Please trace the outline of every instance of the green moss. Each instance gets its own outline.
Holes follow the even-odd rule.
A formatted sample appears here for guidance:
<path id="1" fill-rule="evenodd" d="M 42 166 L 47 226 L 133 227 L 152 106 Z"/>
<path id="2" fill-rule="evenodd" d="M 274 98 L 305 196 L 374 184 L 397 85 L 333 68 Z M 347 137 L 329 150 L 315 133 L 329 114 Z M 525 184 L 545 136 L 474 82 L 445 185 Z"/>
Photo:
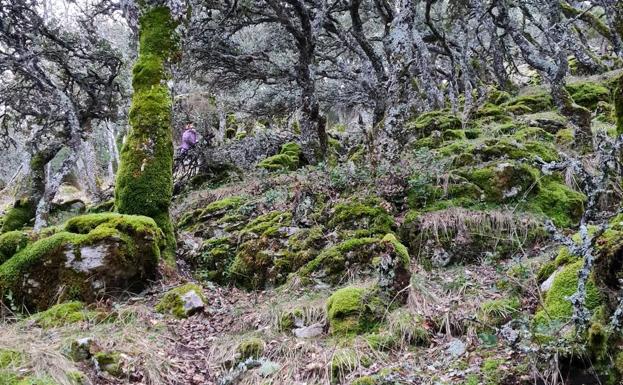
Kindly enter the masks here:
<path id="1" fill-rule="evenodd" d="M 21 229 L 29 224 L 34 219 L 36 210 L 36 202 L 31 201 L 30 199 L 24 198 L 15 202 L 13 207 L 7 212 L 3 218 L 2 227 L 0 231 L 2 233 Z"/>
<path id="2" fill-rule="evenodd" d="M 370 262 L 377 254 L 377 246 L 380 241 L 376 238 L 354 238 L 343 242 L 324 250 L 314 259 L 299 270 L 299 274 L 305 277 L 322 270 L 327 277 L 334 277 L 337 282 L 341 276 L 346 273 L 345 269 L 347 264 L 353 264 Z"/>
<path id="3" fill-rule="evenodd" d="M 58 327 L 79 322 L 83 322 L 101 320 L 106 317 L 105 313 L 87 309 L 84 303 L 77 301 L 72 301 L 59 304 L 52 307 L 45 311 L 33 315 L 29 318 L 44 328 Z"/>
<path id="4" fill-rule="evenodd" d="M 260 358 L 264 352 L 265 346 L 264 342 L 262 339 L 255 337 L 251 337 L 245 339 L 240 342 L 235 351 L 240 355 L 240 361 L 244 361 L 250 358 Z"/>
<path id="5" fill-rule="evenodd" d="M 155 310 L 160 313 L 172 314 L 177 318 L 185 318 L 190 315 L 184 308 L 184 302 L 181 298 L 188 293 L 193 291 L 200 297 L 205 305 L 207 302 L 201 287 L 192 283 L 188 283 L 168 291 L 156 305 Z"/>
<path id="6" fill-rule="evenodd" d="M 333 208 L 333 212 L 329 221 L 328 226 L 333 229 L 357 231 L 358 236 L 364 236 L 382 235 L 393 232 L 396 226 L 394 218 L 380 205 L 380 201 L 376 198 L 371 197 L 362 199 L 355 199 L 338 204 Z"/>
<path id="7" fill-rule="evenodd" d="M 235 253 L 236 245 L 232 243 L 228 237 L 221 237 L 219 238 L 212 238 L 204 242 L 200 256 L 196 268 L 196 272 L 202 279 L 224 284 L 227 278 L 226 273 L 234 259 Z"/>
<path id="8" fill-rule="evenodd" d="M 522 197 L 526 194 L 536 194 L 539 190 L 539 186 L 537 180 L 539 174 L 537 170 L 532 167 L 522 163 L 511 161 L 506 162 L 498 161 L 487 165 L 460 171 L 459 174 L 478 186 L 484 192 L 486 199 L 491 202 L 501 202 L 516 199 Z"/>
<path id="9" fill-rule="evenodd" d="M 167 7 L 153 7 L 144 11 L 140 19 L 139 35 L 139 56 L 133 71 L 133 85 L 134 91 L 129 117 L 131 129 L 122 149 L 119 169 L 116 182 L 115 197 L 115 205 L 119 212 L 125 214 L 143 215 L 153 218 L 164 233 L 166 245 L 163 256 L 170 265 L 174 265 L 175 241 L 174 229 L 170 219 L 169 210 L 173 188 L 173 147 L 171 123 L 171 99 L 168 88 L 164 82 L 168 76 L 165 63 L 169 61 L 177 49 L 175 29 L 177 25 Z"/>
<path id="10" fill-rule="evenodd" d="M 382 241 L 391 245 L 391 249 L 396 253 L 400 262 L 403 266 L 408 268 L 410 264 L 410 258 L 408 250 L 406 246 L 399 242 L 395 235 L 390 233 L 385 235 L 382 240 Z"/>
<path id="11" fill-rule="evenodd" d="M 592 82 L 580 82 L 578 83 L 572 83 L 567 85 L 567 89 L 571 95 L 575 103 L 592 111 L 596 109 L 597 105 L 600 101 L 609 102 L 611 98 L 610 91 L 602 85 Z"/>
<path id="12" fill-rule="evenodd" d="M 479 320 L 486 325 L 492 327 L 497 327 L 501 326 L 507 322 L 519 312 L 521 304 L 519 299 L 515 297 L 503 298 L 484 302 L 480 307 L 478 315 Z"/>
<path id="13" fill-rule="evenodd" d="M 351 385 L 377 385 L 378 383 L 373 376 L 364 376 L 358 378 L 353 381 Z"/>
<path id="14" fill-rule="evenodd" d="M 501 384 L 505 376 L 505 371 L 501 366 L 506 362 L 502 359 L 493 358 L 485 359 L 482 365 L 482 369 L 483 377 L 485 385 L 497 385 Z"/>
<path id="15" fill-rule="evenodd" d="M 242 233 L 252 233 L 261 236 L 270 236 L 276 233 L 281 227 L 288 226 L 292 218 L 292 212 L 272 211 L 270 212 L 259 216 L 250 222 L 242 229 Z"/>
<path id="16" fill-rule="evenodd" d="M 553 101 L 550 95 L 544 92 L 541 92 L 517 97 L 501 105 L 508 111 L 516 115 L 520 115 L 528 113 L 532 113 L 545 111 L 553 109 Z"/>
<path id="17" fill-rule="evenodd" d="M 540 284 L 541 283 L 548 279 L 556 270 L 556 263 L 553 261 L 548 261 L 540 268 L 537 274 L 537 280 Z"/>
<path id="18" fill-rule="evenodd" d="M 474 117 L 478 119 L 480 118 L 487 117 L 499 118 L 508 115 L 505 109 L 495 104 L 487 103 L 481 107 L 475 112 Z"/>
<path id="19" fill-rule="evenodd" d="M 552 144 L 540 141 L 532 140 L 524 140 L 518 141 L 513 137 L 504 137 L 496 139 L 491 139 L 484 142 L 480 145 L 474 148 L 473 154 L 478 156 L 484 161 L 503 159 L 511 159 L 518 160 L 522 159 L 535 160 L 537 157 L 547 162 L 555 161 L 559 159 L 558 151 Z"/>
<path id="20" fill-rule="evenodd" d="M 555 136 L 552 134 L 538 127 L 527 127 L 519 130 L 513 135 L 516 139 L 522 142 L 532 140 L 552 142 L 555 140 Z"/>
<path id="21" fill-rule="evenodd" d="M 407 129 L 414 131 L 420 137 L 428 136 L 432 131 L 437 130 L 443 132 L 447 130 L 462 129 L 462 123 L 460 119 L 450 111 L 444 110 L 436 110 L 434 111 L 424 113 L 407 123 Z"/>
<path id="22" fill-rule="evenodd" d="M 583 261 L 578 261 L 564 266 L 556 275 L 549 290 L 546 295 L 543 308 L 536 313 L 534 320 L 537 330 L 548 329 L 550 324 L 561 326 L 571 319 L 573 312 L 573 306 L 567 298 L 572 295 L 577 291 L 578 279 L 578 274 L 583 265 Z M 591 277 L 587 283 L 586 289 L 587 293 L 586 300 L 586 306 L 589 310 L 593 310 L 600 305 L 602 300 L 601 295 L 595 285 L 594 281 Z"/>
<path id="23" fill-rule="evenodd" d="M 123 368 L 120 353 L 116 352 L 97 352 L 93 357 L 94 361 L 98 364 L 99 369 L 115 377 L 120 377 L 123 373 Z"/>
<path id="24" fill-rule="evenodd" d="M 290 310 L 284 312 L 279 316 L 278 323 L 278 327 L 280 331 L 288 331 L 292 329 L 296 326 L 296 319 L 301 319 L 304 314 L 302 309 L 298 308 Z"/>
<path id="25" fill-rule="evenodd" d="M 573 129 L 569 128 L 568 129 L 564 129 L 560 130 L 556 133 L 556 143 L 560 145 L 569 146 L 573 145 L 574 139 L 574 133 Z"/>
<path id="26" fill-rule="evenodd" d="M 563 184 L 550 178 L 545 178 L 541 180 L 540 187 L 537 194 L 528 201 L 527 207 L 532 211 L 543 214 L 552 220 L 554 224 L 560 227 L 568 227 L 575 226 L 583 213 L 586 197 L 581 193 L 572 190 Z"/>
<path id="27" fill-rule="evenodd" d="M 302 151 L 300 145 L 293 142 L 283 144 L 279 153 L 263 160 L 257 165 L 260 167 L 269 170 L 296 170 L 300 165 Z"/>
<path id="28" fill-rule="evenodd" d="M 378 323 L 386 307 L 378 292 L 375 288 L 351 287 L 340 288 L 330 296 L 327 302 L 327 318 L 329 325 L 329 332 L 334 335 L 347 335 L 358 334 L 374 330 L 378 325 Z"/>
<path id="29" fill-rule="evenodd" d="M 16 231 L 10 231 L 1 235 L 0 236 L 0 265 L 13 256 L 17 252 L 24 248 L 28 242 L 28 238 L 27 234 L 21 231 L 14 230 Z"/>

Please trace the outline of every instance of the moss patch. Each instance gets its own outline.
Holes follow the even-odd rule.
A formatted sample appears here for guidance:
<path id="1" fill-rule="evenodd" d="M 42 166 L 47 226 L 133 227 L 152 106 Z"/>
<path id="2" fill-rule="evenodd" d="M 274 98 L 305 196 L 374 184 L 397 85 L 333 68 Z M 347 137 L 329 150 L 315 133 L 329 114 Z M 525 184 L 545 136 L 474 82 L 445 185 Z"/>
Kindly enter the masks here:
<path id="1" fill-rule="evenodd" d="M 28 242 L 28 238 L 27 234 L 21 231 L 11 231 L 0 235 L 0 265 L 13 256 L 17 252 L 24 248 Z"/>
<path id="2" fill-rule="evenodd" d="M 261 161 L 258 165 L 260 167 L 271 171 L 280 170 L 295 170 L 300 166 L 302 150 L 299 144 L 292 142 L 282 145 L 280 152 L 276 155 L 267 158 Z"/>
<path id="3" fill-rule="evenodd" d="M 610 91 L 605 86 L 592 82 L 580 82 L 576 83 L 568 84 L 566 88 L 571 95 L 575 103 L 592 111 L 596 109 L 597 105 L 600 101 L 605 102 L 609 102 L 611 98 Z"/>
<path id="4" fill-rule="evenodd" d="M 560 327 L 571 319 L 573 312 L 573 308 L 571 303 L 567 298 L 577 292 L 578 274 L 583 265 L 583 261 L 579 260 L 565 266 L 556 274 L 551 287 L 546 295 L 543 308 L 536 313 L 534 320 L 537 330 L 546 329 L 552 325 Z M 602 299 L 601 295 L 595 285 L 594 281 L 591 277 L 587 283 L 586 307 L 590 310 L 593 310 L 601 304 Z"/>
<path id="5" fill-rule="evenodd" d="M 29 318 L 34 321 L 40 326 L 44 328 L 58 327 L 79 322 L 102 320 L 106 317 L 105 313 L 87 309 L 84 303 L 77 301 L 72 301 L 70 302 L 62 303 L 54 306 L 45 311 L 33 315 Z"/>
<path id="6" fill-rule="evenodd" d="M 13 207 L 6 213 L 2 219 L 2 226 L 0 233 L 21 229 L 29 224 L 34 219 L 36 210 L 36 203 L 26 198 L 23 198 L 15 202 Z"/>
<path id="7" fill-rule="evenodd" d="M 329 333 L 336 335 L 345 335 L 358 334 L 374 330 L 378 327 L 378 323 L 386 307 L 383 301 L 379 296 L 379 290 L 374 288 L 346 287 L 338 290 L 333 293 L 328 300 L 327 305 L 327 318 L 329 325 Z"/>
<path id="8" fill-rule="evenodd" d="M 255 337 L 251 337 L 245 339 L 240 342 L 235 351 L 240 355 L 240 361 L 245 361 L 246 359 L 253 358 L 257 359 L 257 358 L 261 357 L 264 352 L 265 346 L 264 342 L 262 339 Z"/>

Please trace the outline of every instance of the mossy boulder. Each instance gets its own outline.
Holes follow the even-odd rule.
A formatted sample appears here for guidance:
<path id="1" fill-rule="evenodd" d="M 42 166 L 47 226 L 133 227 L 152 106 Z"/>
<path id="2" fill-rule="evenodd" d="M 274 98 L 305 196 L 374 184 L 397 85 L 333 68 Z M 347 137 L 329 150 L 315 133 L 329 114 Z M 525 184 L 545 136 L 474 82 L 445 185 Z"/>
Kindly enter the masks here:
<path id="1" fill-rule="evenodd" d="M 496 139 L 488 139 L 473 148 L 472 154 L 483 161 L 488 161 L 505 159 L 522 160 L 533 160 L 540 159 L 546 162 L 551 162 L 559 160 L 558 150 L 551 144 L 537 140 L 533 140 L 526 138 L 518 140 L 517 134 L 513 137 L 504 137 Z M 527 134 L 524 130 L 523 134 Z"/>
<path id="2" fill-rule="evenodd" d="M 382 238 L 354 238 L 340 243 L 324 250 L 314 259 L 301 268 L 297 273 L 303 278 L 330 284 L 337 284 L 351 274 L 362 276 L 376 277 L 380 289 L 387 293 L 395 295 L 408 285 L 410 277 L 410 257 L 407 249 L 391 232 Z"/>
<path id="3" fill-rule="evenodd" d="M 553 109 L 553 101 L 550 95 L 544 92 L 539 92 L 537 93 L 522 95 L 510 100 L 502 105 L 502 107 L 512 114 L 519 115 L 545 111 Z"/>
<path id="4" fill-rule="evenodd" d="M 530 194 L 536 194 L 539 190 L 538 178 L 539 176 L 539 171 L 529 165 L 510 160 L 508 161 L 496 161 L 476 167 L 460 170 L 456 172 L 483 190 L 485 200 L 495 203 L 509 202 Z"/>
<path id="5" fill-rule="evenodd" d="M 436 111 L 427 112 L 420 115 L 408 122 L 406 127 L 408 131 L 413 132 L 418 137 L 424 137 L 429 135 L 434 131 L 438 131 L 442 132 L 449 130 L 457 130 L 462 128 L 462 123 L 460 119 L 450 111 L 444 110 L 434 110 Z"/>
<path id="6" fill-rule="evenodd" d="M 586 202 L 586 195 L 574 190 L 552 177 L 545 177 L 540 180 L 538 190 L 536 194 L 529 198 L 525 204 L 527 210 L 543 215 L 552 220 L 554 224 L 560 227 L 571 227 L 577 224 L 584 210 L 584 206 Z"/>
<path id="7" fill-rule="evenodd" d="M 394 219 L 383 205 L 379 199 L 375 197 L 366 197 L 364 198 L 355 198 L 343 201 L 337 204 L 332 208 L 327 228 L 341 232 L 344 238 L 377 236 L 392 232 L 397 227 Z"/>
<path id="8" fill-rule="evenodd" d="M 327 319 L 329 326 L 329 333 L 335 335 L 350 335 L 373 331 L 377 328 L 384 313 L 388 306 L 380 294 L 378 287 L 361 287 L 349 286 L 337 290 L 330 296 L 327 302 Z"/>
<path id="9" fill-rule="evenodd" d="M 595 110 L 599 102 L 609 102 L 611 99 L 611 94 L 609 89 L 600 84 L 592 82 L 579 82 L 577 83 L 572 83 L 567 85 L 567 89 L 571 95 L 575 103 L 592 111 Z"/>
<path id="10" fill-rule="evenodd" d="M 74 218 L 66 223 L 62 230 L 28 245 L 0 266 L 0 293 L 3 298 L 10 294 L 14 305 L 23 305 L 32 310 L 42 310 L 51 306 L 58 300 L 80 300 L 88 303 L 108 295 L 113 295 L 126 291 L 140 290 L 146 285 L 148 280 L 155 278 L 161 249 L 164 245 L 162 232 L 151 218 L 108 213 L 106 214 L 91 214 Z"/>
<path id="11" fill-rule="evenodd" d="M 27 244 L 29 240 L 27 233 L 17 230 L 12 231 L 0 235 L 0 264 L 11 258 L 14 254 L 24 248 Z"/>
<path id="12" fill-rule="evenodd" d="M 173 315 L 177 318 L 186 318 L 198 312 L 203 310 L 206 305 L 207 301 L 200 286 L 192 283 L 188 283 L 177 287 L 168 291 L 156 305 L 155 309 L 159 312 Z"/>
<path id="13" fill-rule="evenodd" d="M 299 144 L 292 142 L 283 144 L 279 153 L 263 160 L 258 164 L 259 167 L 270 171 L 285 170 L 295 170 L 300 166 L 302 150 Z"/>
<path id="14" fill-rule="evenodd" d="M 516 214 L 494 210 L 486 211 L 457 208 L 449 208 L 436 211 L 407 215 L 401 229 L 401 235 L 413 255 L 417 255 L 439 266 L 444 266 L 451 263 L 472 262 L 486 256 L 503 259 L 511 257 L 516 252 L 523 252 L 544 239 L 547 235 L 541 223 L 534 217 L 527 214 Z"/>

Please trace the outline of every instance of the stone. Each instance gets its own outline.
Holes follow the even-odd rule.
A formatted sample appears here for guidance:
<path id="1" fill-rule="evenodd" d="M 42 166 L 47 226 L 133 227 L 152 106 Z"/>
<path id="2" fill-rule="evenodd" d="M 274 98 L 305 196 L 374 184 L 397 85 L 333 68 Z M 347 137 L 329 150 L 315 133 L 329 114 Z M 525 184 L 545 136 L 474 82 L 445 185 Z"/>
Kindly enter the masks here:
<path id="1" fill-rule="evenodd" d="M 466 350 L 466 346 L 464 342 L 460 340 L 455 338 L 447 344 L 446 351 L 449 354 L 454 358 L 457 358 L 465 354 Z"/>
<path id="2" fill-rule="evenodd" d="M 193 290 L 192 290 L 181 296 L 183 303 L 183 309 L 187 316 L 190 316 L 198 312 L 203 310 L 205 306 L 204 302 L 200 296 Z"/>
<path id="3" fill-rule="evenodd" d="M 311 325 L 302 327 L 296 328 L 292 330 L 296 337 L 301 338 L 313 338 L 318 336 L 322 334 L 324 329 L 322 323 L 316 323 Z"/>

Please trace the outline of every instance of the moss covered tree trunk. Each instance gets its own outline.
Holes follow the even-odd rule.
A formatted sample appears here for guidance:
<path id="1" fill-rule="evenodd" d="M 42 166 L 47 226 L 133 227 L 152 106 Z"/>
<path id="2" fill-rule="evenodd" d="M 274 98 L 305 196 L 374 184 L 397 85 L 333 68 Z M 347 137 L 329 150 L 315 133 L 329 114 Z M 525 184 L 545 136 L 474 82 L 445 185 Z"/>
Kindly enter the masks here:
<path id="1" fill-rule="evenodd" d="M 169 262 L 174 261 L 175 245 L 175 238 L 169 212 L 173 186 L 173 150 L 171 120 L 172 108 L 171 96 L 166 83 L 171 74 L 169 65 L 176 52 L 175 22 L 168 7 L 162 6 L 145 6 L 139 24 L 139 53 L 137 61 L 134 66 L 132 83 L 134 91 L 129 119 L 131 128 L 121 152 L 115 195 L 115 205 L 120 213 L 128 214 L 143 215 L 153 218 L 165 234 L 166 242 L 164 257 Z"/>

